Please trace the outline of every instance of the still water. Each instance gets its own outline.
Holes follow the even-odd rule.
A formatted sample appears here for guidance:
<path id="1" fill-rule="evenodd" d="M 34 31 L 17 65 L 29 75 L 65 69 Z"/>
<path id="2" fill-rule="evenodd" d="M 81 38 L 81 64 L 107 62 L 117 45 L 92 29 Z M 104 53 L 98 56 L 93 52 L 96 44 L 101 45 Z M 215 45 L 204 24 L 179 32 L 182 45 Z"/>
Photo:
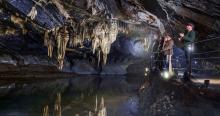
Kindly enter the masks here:
<path id="1" fill-rule="evenodd" d="M 57 95 L 60 94 L 60 98 L 61 116 L 88 116 L 93 113 L 100 109 L 100 104 L 104 104 L 105 110 L 107 116 L 134 116 L 139 115 L 139 103 L 138 94 L 140 86 L 144 83 L 144 78 L 140 77 L 122 77 L 124 76 L 116 77 L 108 77 L 82 76 L 80 77 L 57 79 L 22 79 L 15 81 L 0 81 L 0 116 L 42 116 L 45 111 L 44 110 L 48 105 L 48 110 L 46 110 L 51 116 L 55 116 L 56 103 Z"/>

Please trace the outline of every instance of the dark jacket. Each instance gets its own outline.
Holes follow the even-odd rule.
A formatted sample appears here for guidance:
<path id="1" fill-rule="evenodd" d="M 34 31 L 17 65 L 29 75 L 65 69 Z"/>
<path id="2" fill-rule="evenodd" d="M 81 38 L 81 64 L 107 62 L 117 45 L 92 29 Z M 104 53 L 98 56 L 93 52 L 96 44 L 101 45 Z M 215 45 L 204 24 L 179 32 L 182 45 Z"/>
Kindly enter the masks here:
<path id="1" fill-rule="evenodd" d="M 194 42 L 196 38 L 196 34 L 195 31 L 191 30 L 193 31 L 187 32 L 186 31 L 184 38 L 183 36 L 184 43 L 184 47 L 186 47 L 190 44 Z"/>

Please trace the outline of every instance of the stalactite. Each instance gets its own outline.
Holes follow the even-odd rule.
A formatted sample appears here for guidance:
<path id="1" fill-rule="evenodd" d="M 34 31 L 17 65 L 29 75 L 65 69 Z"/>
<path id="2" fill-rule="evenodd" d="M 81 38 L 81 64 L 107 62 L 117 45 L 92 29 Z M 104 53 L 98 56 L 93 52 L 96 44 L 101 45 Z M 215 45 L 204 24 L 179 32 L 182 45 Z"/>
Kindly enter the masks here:
<path id="1" fill-rule="evenodd" d="M 30 20 L 34 20 L 37 15 L 37 11 L 36 6 L 35 4 L 31 9 L 29 13 L 26 15 L 32 19 Z"/>
<path id="2" fill-rule="evenodd" d="M 19 25 L 19 26 L 22 30 L 22 34 L 26 34 L 27 32 L 27 28 L 26 30 L 24 24 L 26 21 L 21 18 L 17 16 L 19 14 L 16 14 L 16 17 L 15 15 L 11 15 L 10 19 L 12 23 L 13 22 L 15 24 Z"/>
<path id="3" fill-rule="evenodd" d="M 46 46 L 48 50 L 48 57 L 52 58 L 53 53 L 54 41 L 55 34 L 54 30 L 46 30 L 44 34 L 44 46 Z"/>
<path id="4" fill-rule="evenodd" d="M 69 46 L 71 47 L 75 47 L 73 43 L 74 43 L 74 36 L 76 35 L 74 31 L 74 25 L 71 23 L 73 23 L 72 20 L 69 28 L 68 27 L 69 35 Z"/>
<path id="5" fill-rule="evenodd" d="M 58 93 L 56 98 L 55 105 L 55 116 L 62 116 L 61 103 L 61 95 L 62 94 Z"/>
<path id="6" fill-rule="evenodd" d="M 109 38 L 105 36 L 105 37 L 101 39 L 101 42 L 100 47 L 103 55 L 102 59 L 103 57 L 103 65 L 105 65 L 107 61 L 107 56 L 110 51 L 110 46 L 111 44 L 109 42 Z"/>
<path id="7" fill-rule="evenodd" d="M 102 56 L 103 60 L 103 64 L 105 65 L 106 63 L 107 57 L 106 59 L 106 54 L 108 54 L 108 40 L 109 38 L 107 36 L 107 28 L 106 24 L 103 24 L 100 34 L 100 47 L 102 52 L 103 58 Z"/>
<path id="8" fill-rule="evenodd" d="M 58 67 L 61 71 L 63 67 L 63 64 L 65 56 L 66 47 L 69 40 L 69 34 L 67 30 L 67 27 L 65 26 L 59 29 L 61 30 L 58 31 L 57 38 L 57 58 L 59 65 Z"/>
<path id="9" fill-rule="evenodd" d="M 59 31 L 58 30 L 56 39 L 57 43 L 57 56 L 58 64 L 58 68 L 61 70 L 63 66 L 61 65 L 63 64 L 62 60 L 61 47 L 61 35 Z"/>
<path id="10" fill-rule="evenodd" d="M 118 21 L 117 28 L 118 28 L 117 31 L 122 33 L 127 34 L 129 33 L 128 30 L 133 28 L 129 28 L 129 25 L 126 23 L 122 21 Z"/>
<path id="11" fill-rule="evenodd" d="M 76 47 L 74 44 L 74 40 L 75 36 L 73 32 L 70 36 L 69 46 L 72 47 Z"/>
<path id="12" fill-rule="evenodd" d="M 82 30 L 82 36 L 83 42 L 85 40 L 87 29 L 88 28 L 84 25 L 82 28 L 83 32 Z"/>
<path id="13" fill-rule="evenodd" d="M 48 55 L 51 59 L 53 54 L 54 40 L 54 35 L 52 30 L 49 34 L 48 45 L 47 44 L 48 50 Z"/>
<path id="14" fill-rule="evenodd" d="M 104 53 L 103 54 L 103 64 L 104 66 L 107 62 L 108 54 Z"/>
<path id="15" fill-rule="evenodd" d="M 102 24 L 98 23 L 93 30 L 92 37 L 92 50 L 94 54 L 95 52 L 99 46 L 100 40 L 99 41 L 99 37 L 101 30 L 101 25 Z"/>
<path id="16" fill-rule="evenodd" d="M 100 109 L 97 116 L 107 116 L 106 107 L 104 102 L 104 98 L 102 96 L 100 104 Z"/>
<path id="17" fill-rule="evenodd" d="M 80 35 L 77 35 L 75 40 L 76 40 L 74 45 L 76 46 L 80 45 L 78 46 L 82 47 L 82 40 Z"/>
<path id="18" fill-rule="evenodd" d="M 144 45 L 143 43 L 144 47 L 144 50 L 147 51 L 148 51 L 150 46 L 149 42 L 150 44 L 149 39 L 145 38 L 144 39 Z"/>
<path id="19" fill-rule="evenodd" d="M 98 99 L 96 94 L 95 104 L 95 108 L 94 111 L 97 112 L 98 110 Z"/>
<path id="20" fill-rule="evenodd" d="M 87 20 L 83 19 L 80 24 L 79 26 L 79 30 L 81 37 L 82 38 L 80 38 L 82 42 L 83 42 L 85 38 L 86 28 L 86 21 Z M 81 45 L 82 45 L 82 44 L 81 43 Z"/>
<path id="21" fill-rule="evenodd" d="M 101 51 L 99 50 L 97 54 L 98 60 L 98 67 L 99 67 L 101 59 Z"/>
<path id="22" fill-rule="evenodd" d="M 111 49 L 111 45 L 116 39 L 119 31 L 127 34 L 131 31 L 135 30 L 139 30 L 143 31 L 143 26 L 137 26 L 129 23 L 135 21 L 129 20 L 123 16 L 119 19 L 113 18 L 113 14 L 108 14 L 117 12 L 108 12 L 108 8 L 110 9 L 115 8 L 111 6 L 109 7 L 105 5 L 111 3 L 104 0 L 87 0 L 82 2 L 77 1 L 77 3 L 81 3 L 85 5 L 86 1 L 87 1 L 87 11 L 78 6 L 78 4 L 71 4 L 68 6 L 66 2 L 70 2 L 70 0 L 63 1 L 59 0 L 34 0 L 35 5 L 29 8 L 28 15 L 28 21 L 33 22 L 29 20 L 30 19 L 34 20 L 35 18 L 36 25 L 41 24 L 43 29 L 47 28 L 51 28 L 55 26 L 61 26 L 67 23 L 70 18 L 75 24 L 68 25 L 68 27 L 72 26 L 73 32 L 69 31 L 64 31 L 64 29 L 55 28 L 55 30 L 51 32 L 46 30 L 44 37 L 44 45 L 47 46 L 48 52 L 48 56 L 52 58 L 53 48 L 56 41 L 57 53 L 57 60 L 59 64 L 59 69 L 62 69 L 65 56 L 65 53 L 68 40 L 70 39 L 69 45 L 72 47 L 78 48 L 79 46 L 84 47 L 83 44 L 85 38 L 89 38 L 92 43 L 92 52 L 97 55 L 99 64 L 106 64 L 108 59 L 108 55 Z M 11 17 L 12 21 L 19 25 L 23 29 L 23 33 L 26 31 L 24 27 L 25 21 L 20 18 L 16 15 Z M 144 39 L 145 49 L 149 49 L 148 39 Z M 42 25 L 44 21 L 43 19 L 39 19 L 38 15 L 41 17 L 48 18 L 48 20 L 45 20 L 45 25 Z M 148 18 L 152 20 L 152 22 L 155 20 L 154 17 L 150 17 L 150 14 Z M 45 2 L 49 2 L 50 6 L 43 7 L 48 3 Z M 27 26 L 33 28 L 34 32 L 35 27 L 32 25 Z M 71 16 L 67 13 L 71 10 Z M 132 2 L 132 0 L 123 0 L 126 1 Z M 50 16 L 46 17 L 45 14 L 49 14 Z M 18 7 L 18 10 L 24 9 L 19 7 Z M 14 33 L 12 32 L 8 31 L 5 33 Z M 73 9 L 69 9 L 71 5 Z M 63 8 L 67 8 L 68 12 Z M 40 9 L 42 13 L 39 15 Z M 89 10 L 93 12 L 88 13 Z M 131 4 L 137 4 L 136 2 Z M 81 48 L 76 50 L 82 50 Z M 107 15 L 110 17 L 105 17 Z M 51 35 L 50 33 L 55 33 Z M 55 41 L 52 40 L 55 38 Z M 51 16 L 49 13 L 51 12 Z M 132 13 L 129 15 L 133 15 Z M 76 3 L 76 1 L 73 2 Z M 48 21 L 51 20 L 51 22 Z"/>
<path id="23" fill-rule="evenodd" d="M 46 30 L 44 34 L 44 46 L 47 46 L 48 44 L 49 34 L 49 30 Z"/>
<path id="24" fill-rule="evenodd" d="M 107 62 L 109 53 L 111 48 L 111 44 L 115 41 L 120 30 L 120 29 L 124 29 L 122 30 L 127 32 L 128 28 L 132 28 L 136 27 L 137 30 L 141 30 L 142 26 L 130 24 L 128 24 L 124 22 L 118 22 L 117 20 L 109 19 L 111 20 L 98 22 L 94 28 L 90 36 L 91 37 L 92 45 L 92 52 L 97 54 L 98 60 L 98 65 L 100 64 L 105 65 Z M 59 65 L 59 69 L 61 70 L 63 66 L 63 62 L 64 60 L 67 43 L 70 37 L 70 40 L 69 45 L 72 47 L 79 47 L 80 44 L 82 46 L 84 38 L 89 37 L 89 27 L 87 27 L 85 22 L 84 21 L 75 26 L 75 31 L 67 31 L 66 27 L 64 27 L 60 29 L 55 29 L 55 35 L 57 35 L 56 39 L 57 41 L 57 58 Z M 142 42 L 144 45 L 145 50 L 149 49 L 150 45 L 149 44 L 148 39 L 144 38 Z M 52 53 L 52 47 L 48 46 L 49 50 L 48 48 L 48 57 L 53 55 L 49 53 Z M 48 38 L 47 36 L 45 35 L 47 39 Z M 102 63 L 99 62 L 102 61 Z M 132 31 L 134 30 L 129 30 Z"/>
<path id="25" fill-rule="evenodd" d="M 103 65 L 105 65 L 107 61 L 107 57 L 110 51 L 111 45 L 116 39 L 118 34 L 118 25 L 117 21 L 111 20 L 108 22 L 99 22 L 95 27 L 93 31 L 92 48 L 94 54 L 95 52 L 99 47 L 101 49 L 103 61 Z"/>
<path id="26" fill-rule="evenodd" d="M 70 38 L 70 42 L 69 43 L 70 47 L 77 47 L 78 45 L 82 46 L 83 39 L 81 38 L 84 38 L 85 34 L 84 31 L 82 34 L 82 26 L 81 28 L 80 24 L 79 24 L 75 26 L 76 29 L 72 32 L 73 33 L 69 35 L 71 35 Z"/>
<path id="27" fill-rule="evenodd" d="M 99 38 L 95 35 L 92 41 L 92 50 L 94 54 L 95 52 L 98 47 L 100 43 Z"/>
<path id="28" fill-rule="evenodd" d="M 43 116 L 49 116 L 49 106 L 47 104 L 43 109 Z"/>
<path id="29" fill-rule="evenodd" d="M 117 38 L 118 32 L 118 28 L 117 21 L 116 20 L 112 20 L 110 23 L 110 27 L 109 32 L 110 43 L 113 43 Z"/>

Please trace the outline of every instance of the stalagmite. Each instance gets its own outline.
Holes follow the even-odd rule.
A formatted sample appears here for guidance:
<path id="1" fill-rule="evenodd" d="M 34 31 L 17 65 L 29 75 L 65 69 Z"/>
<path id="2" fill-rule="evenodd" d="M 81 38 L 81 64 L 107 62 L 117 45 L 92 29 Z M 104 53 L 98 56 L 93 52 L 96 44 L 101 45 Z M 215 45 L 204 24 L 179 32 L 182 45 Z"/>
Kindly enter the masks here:
<path id="1" fill-rule="evenodd" d="M 26 15 L 32 19 L 30 20 L 34 20 L 37 15 L 37 11 L 36 6 L 34 6 L 30 9 L 32 10 Z"/>

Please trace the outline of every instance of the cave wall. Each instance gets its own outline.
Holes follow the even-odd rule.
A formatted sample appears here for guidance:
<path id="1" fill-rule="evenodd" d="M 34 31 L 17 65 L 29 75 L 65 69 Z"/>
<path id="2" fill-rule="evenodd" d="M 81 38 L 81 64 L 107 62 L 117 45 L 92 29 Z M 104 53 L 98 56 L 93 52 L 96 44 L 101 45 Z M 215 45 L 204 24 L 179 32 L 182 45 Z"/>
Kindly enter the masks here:
<path id="1" fill-rule="evenodd" d="M 184 26 L 186 24 L 190 22 L 194 23 L 196 27 L 196 29 L 203 37 L 208 34 L 216 33 L 220 33 L 219 25 L 220 27 L 220 2 L 217 0 L 202 0 L 204 1 L 198 0 L 143 0 L 142 2 L 147 10 L 149 10 L 160 18 L 163 19 L 167 29 L 170 24 L 172 28 L 176 26 L 179 32 Z"/>
<path id="2" fill-rule="evenodd" d="M 114 19 L 118 20 L 117 24 L 118 28 L 118 34 L 117 38 L 108 43 L 110 51 L 108 55 L 107 64 L 105 65 L 100 65 L 98 61 L 97 52 L 93 53 L 92 43 L 91 38 L 81 38 L 81 46 L 72 47 L 67 44 L 66 56 L 65 56 L 64 61 L 63 72 L 72 72 L 80 74 L 128 74 L 128 67 L 131 69 L 140 64 L 146 62 L 153 50 L 152 49 L 156 40 L 161 36 L 159 35 L 165 31 L 163 25 L 157 17 L 144 9 L 142 5 L 138 1 L 116 0 L 95 0 L 95 4 L 88 0 L 83 0 L 79 1 L 71 0 L 65 0 L 61 1 L 57 0 L 45 0 L 38 2 L 31 0 L 1 0 L 0 21 L 1 32 L 0 39 L 0 49 L 1 47 L 0 56 L 1 68 L 0 72 L 9 72 L 13 71 L 24 72 L 58 72 L 57 68 L 56 47 L 54 49 L 55 56 L 51 58 L 47 56 L 47 48 L 44 44 L 45 32 L 58 27 L 69 26 L 74 22 L 73 31 L 78 30 L 77 24 L 81 24 L 85 21 L 87 21 L 86 25 L 88 30 L 94 30 L 95 26 L 93 25 L 103 21 Z M 33 14 L 30 16 L 31 10 Z M 80 35 L 78 36 L 82 37 L 85 35 Z M 80 29 L 84 28 L 82 25 Z"/>

